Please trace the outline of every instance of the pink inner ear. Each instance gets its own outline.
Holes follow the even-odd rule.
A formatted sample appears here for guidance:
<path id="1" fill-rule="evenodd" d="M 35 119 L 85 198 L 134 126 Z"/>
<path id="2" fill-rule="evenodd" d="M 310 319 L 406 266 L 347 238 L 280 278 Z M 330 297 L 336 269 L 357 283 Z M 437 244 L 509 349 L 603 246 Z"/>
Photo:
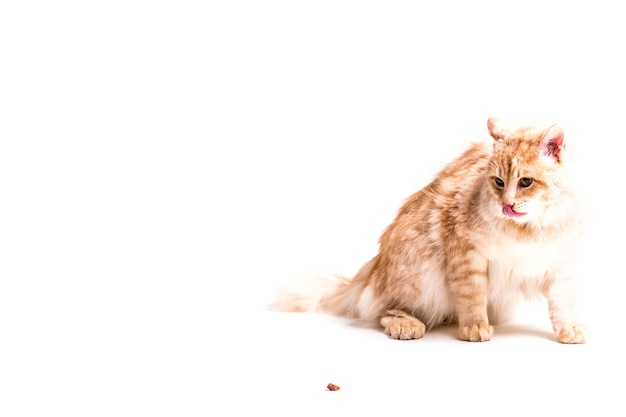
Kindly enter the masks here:
<path id="1" fill-rule="evenodd" d="M 563 149 L 564 141 L 564 134 L 562 129 L 558 125 L 554 125 L 548 130 L 542 139 L 541 144 L 541 151 L 544 156 L 548 156 L 554 158 L 557 162 L 561 162 L 561 154 Z"/>

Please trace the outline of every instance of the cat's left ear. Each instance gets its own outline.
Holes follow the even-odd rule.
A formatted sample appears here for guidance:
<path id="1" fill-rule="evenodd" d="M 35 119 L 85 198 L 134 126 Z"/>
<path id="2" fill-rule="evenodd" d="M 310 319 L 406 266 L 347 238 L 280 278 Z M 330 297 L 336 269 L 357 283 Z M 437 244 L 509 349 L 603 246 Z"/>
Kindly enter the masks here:
<path id="1" fill-rule="evenodd" d="M 560 163 L 562 159 L 562 153 L 564 149 L 564 133 L 561 127 L 557 125 L 554 125 L 548 129 L 544 135 L 541 141 L 540 147 L 542 156 L 549 157 L 553 159 L 556 162 Z"/>
<path id="2" fill-rule="evenodd" d="M 487 122 L 489 134 L 493 137 L 493 139 L 497 141 L 506 139 L 507 133 L 502 127 L 499 119 L 494 117 L 490 117 Z"/>

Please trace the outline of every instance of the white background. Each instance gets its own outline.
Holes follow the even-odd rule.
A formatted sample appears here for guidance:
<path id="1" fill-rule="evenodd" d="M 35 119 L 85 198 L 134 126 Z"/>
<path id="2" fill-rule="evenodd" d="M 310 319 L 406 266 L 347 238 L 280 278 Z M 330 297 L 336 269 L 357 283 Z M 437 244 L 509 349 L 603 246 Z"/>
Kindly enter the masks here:
<path id="1" fill-rule="evenodd" d="M 445 415 L 455 412 L 507 415 L 548 412 L 611 415 L 623 414 L 623 236 L 623 129 L 625 82 L 623 11 L 609 2 L 412 2 L 330 1 L 206 2 L 130 1 L 98 2 L 4 2 L 0 12 L 0 415 L 244 415 L 358 415 L 385 413 Z M 581 272 L 581 310 L 593 333 L 589 345 L 567 346 L 554 343 L 544 306 L 533 305 L 513 324 L 498 327 L 493 341 L 477 345 L 456 341 L 454 329 L 437 330 L 418 341 L 400 342 L 352 322 L 320 315 L 277 313 L 268 308 L 279 283 L 323 270 L 352 274 L 377 251 L 377 239 L 404 199 L 429 181 L 437 170 L 474 140 L 484 138 L 489 115 L 560 123 L 579 149 L 589 200 L 595 210 Z M 343 387 L 335 394 L 324 389 L 329 381 Z"/>

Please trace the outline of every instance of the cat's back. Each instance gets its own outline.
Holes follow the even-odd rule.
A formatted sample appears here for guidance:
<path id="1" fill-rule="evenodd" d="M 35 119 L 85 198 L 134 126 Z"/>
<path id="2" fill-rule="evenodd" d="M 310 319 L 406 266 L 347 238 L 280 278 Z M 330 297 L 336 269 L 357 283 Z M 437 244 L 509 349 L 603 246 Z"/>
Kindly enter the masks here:
<path id="1" fill-rule="evenodd" d="M 466 151 L 444 167 L 429 184 L 408 198 L 398 214 L 402 216 L 411 214 L 420 216 L 427 213 L 424 211 L 447 209 L 459 206 L 459 200 L 467 198 L 468 194 L 472 194 L 478 192 L 479 183 L 487 168 L 491 157 L 492 148 L 485 142 L 474 142 Z"/>
<path id="2" fill-rule="evenodd" d="M 429 184 L 409 197 L 398 212 L 396 217 L 385 231 L 381 237 L 380 242 L 384 249 L 395 247 L 394 243 L 411 241 L 415 242 L 419 241 L 419 247 L 435 255 L 443 246 L 442 238 L 445 230 L 455 227 L 451 225 L 467 205 L 467 201 L 472 200 L 480 191 L 480 183 L 488 166 L 491 154 L 491 148 L 484 142 L 475 142 L 463 153 L 443 168 Z M 395 248 L 403 251 L 402 246 Z"/>
<path id="3" fill-rule="evenodd" d="M 492 147 L 486 142 L 474 142 L 467 150 L 454 160 L 446 165 L 436 178 L 445 180 L 465 182 L 469 179 L 474 179 L 479 175 L 483 173 L 488 164 L 492 154 Z"/>

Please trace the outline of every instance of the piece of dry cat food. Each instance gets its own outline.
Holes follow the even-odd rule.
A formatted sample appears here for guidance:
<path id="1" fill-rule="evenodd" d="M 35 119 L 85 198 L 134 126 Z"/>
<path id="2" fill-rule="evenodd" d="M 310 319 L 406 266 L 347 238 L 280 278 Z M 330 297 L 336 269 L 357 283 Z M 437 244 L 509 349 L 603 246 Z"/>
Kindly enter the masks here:
<path id="1" fill-rule="evenodd" d="M 340 390 L 340 387 L 334 384 L 330 383 L 327 385 L 327 389 L 331 391 L 336 391 Z"/>

